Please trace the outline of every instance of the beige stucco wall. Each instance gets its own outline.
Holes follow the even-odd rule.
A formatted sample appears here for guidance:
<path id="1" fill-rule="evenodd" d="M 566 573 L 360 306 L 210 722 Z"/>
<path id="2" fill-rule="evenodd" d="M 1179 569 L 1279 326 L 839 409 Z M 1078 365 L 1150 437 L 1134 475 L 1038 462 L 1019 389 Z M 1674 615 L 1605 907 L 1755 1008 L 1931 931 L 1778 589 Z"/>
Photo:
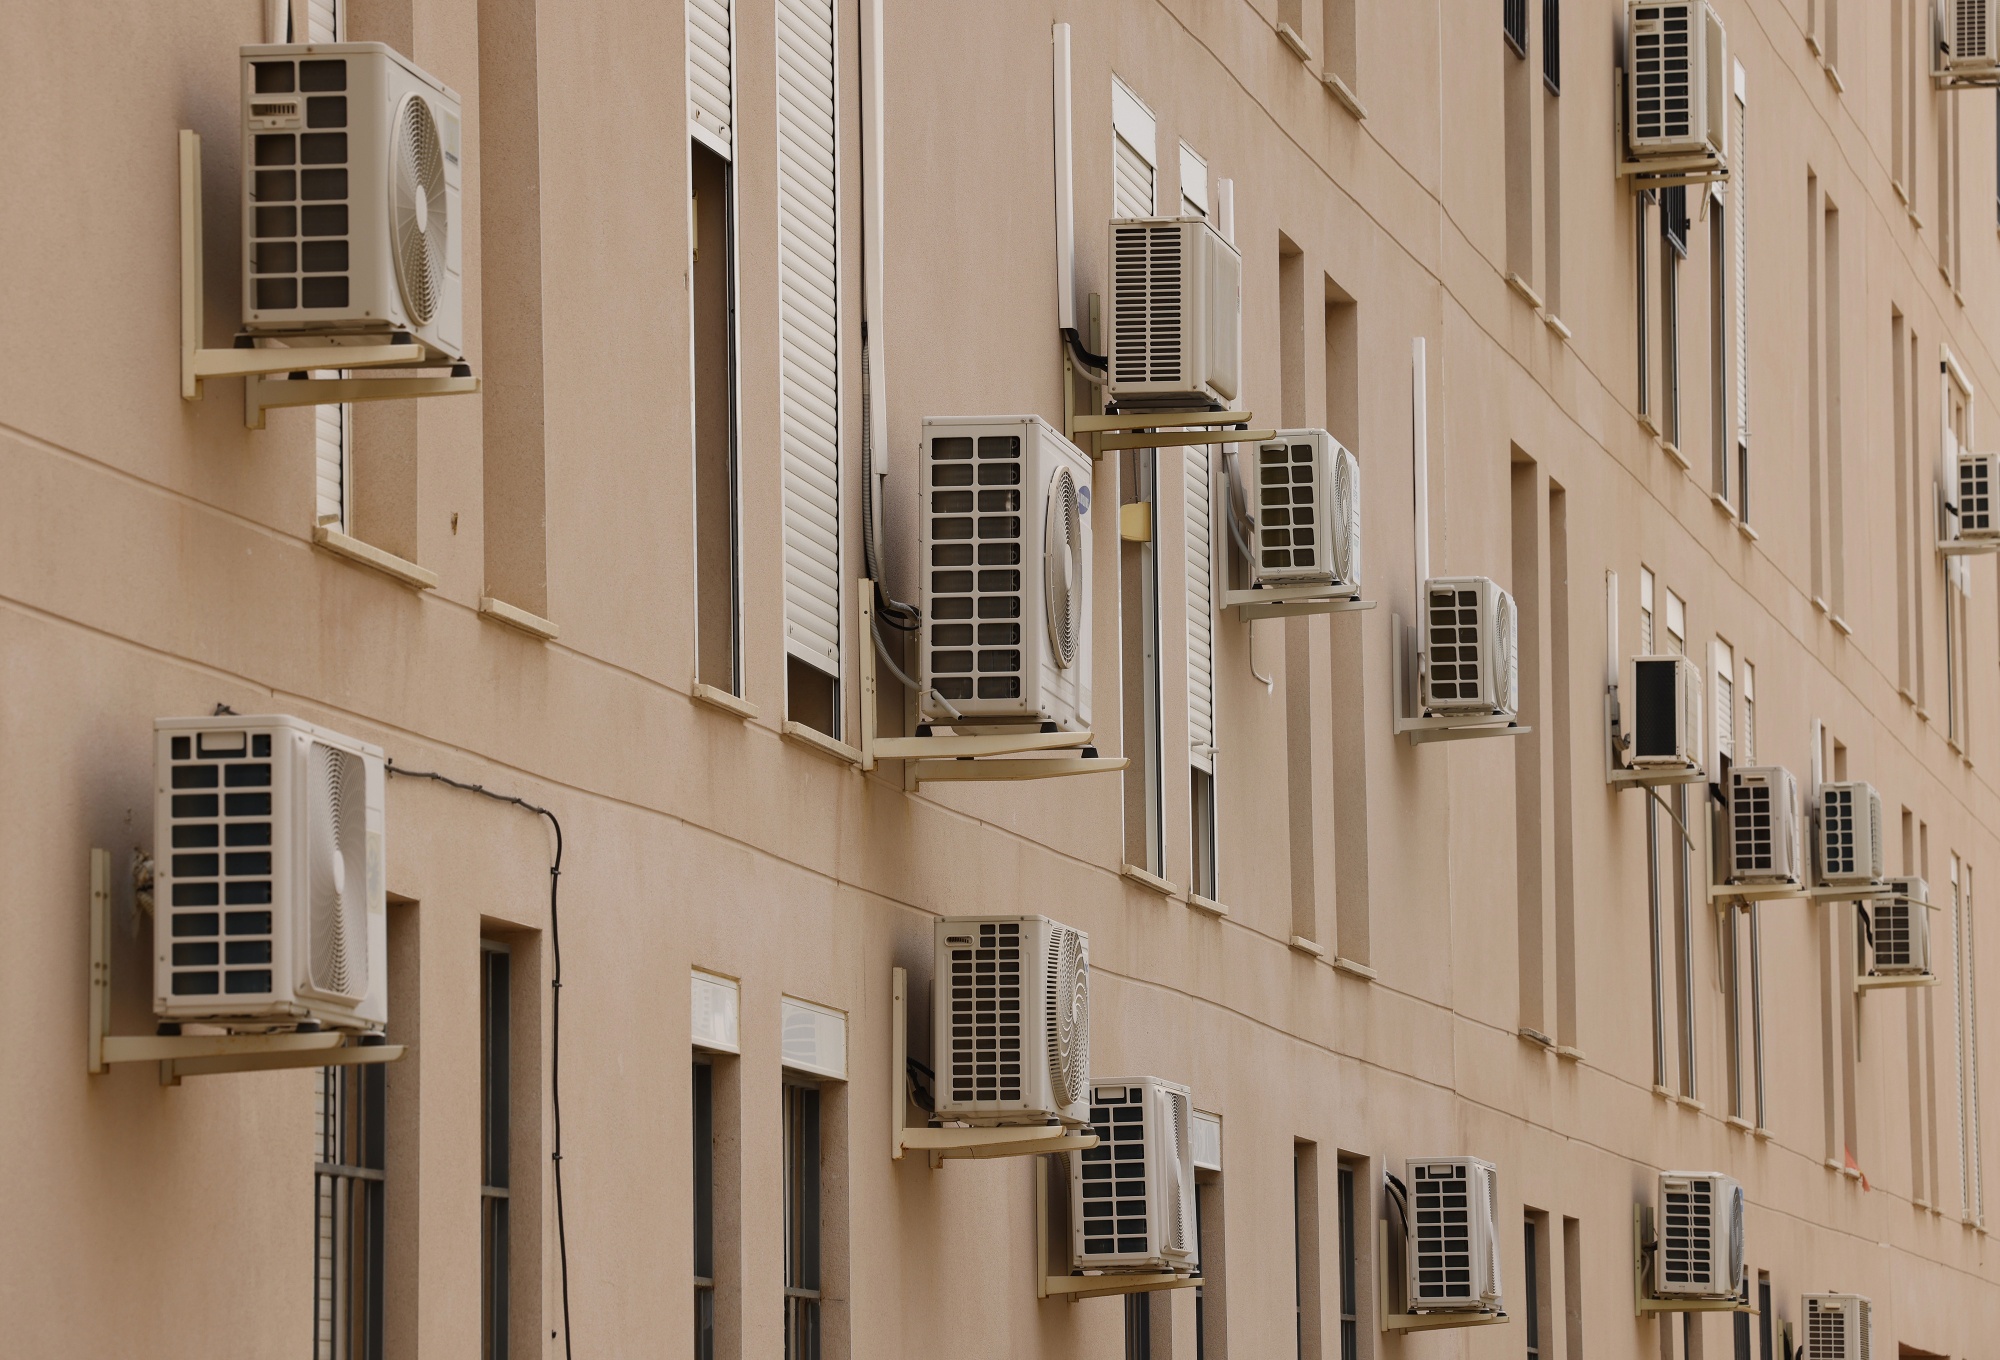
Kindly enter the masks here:
<path id="1" fill-rule="evenodd" d="M 148 931 L 124 881 L 134 848 L 150 848 L 150 733 L 155 716 L 288 711 L 382 745 L 402 765 L 439 770 L 548 804 L 563 818 L 563 1143 L 574 1342 L 580 1355 L 687 1353 L 690 1273 L 688 971 L 697 966 L 742 980 L 733 1270 L 740 1280 L 742 1356 L 780 1353 L 779 997 L 812 999 L 848 1014 L 850 1076 L 830 1180 L 843 1188 L 847 1333 L 831 1354 L 1055 1357 L 1119 1354 L 1117 1301 L 1036 1303 L 1031 1164 L 887 1158 L 889 968 L 909 968 L 921 997 L 935 913 L 1041 911 L 1090 932 L 1096 1068 L 1187 1082 L 1224 1124 L 1229 1344 L 1236 1357 L 1292 1354 L 1291 1142 L 1375 1160 L 1464 1152 L 1499 1164 L 1506 1278 L 1518 1290 L 1522 1206 L 1581 1220 L 1583 1344 L 1594 1358 L 1651 1355 L 1662 1323 L 1634 1321 L 1627 1251 L 1632 1207 L 1658 1168 L 1717 1168 L 1747 1186 L 1752 1269 L 1767 1270 L 1787 1317 L 1806 1288 L 1872 1295 L 1878 1349 L 1978 1355 L 2000 1313 L 2000 1271 L 1984 1231 L 1960 1224 L 1950 986 L 1859 1005 L 1858 1127 L 1847 1136 L 1873 1189 L 1823 1167 L 1822 912 L 1780 901 L 1763 908 L 1769 1139 L 1725 1124 L 1724 993 L 1706 914 L 1692 931 L 1701 1106 L 1652 1090 L 1643 805 L 1601 778 L 1604 571 L 1621 579 L 1621 651 L 1636 648 L 1640 565 L 1689 602 L 1689 652 L 1724 637 L 1756 668 L 1760 757 L 1806 776 L 1821 719 L 1881 791 L 1900 870 L 1898 811 L 1926 823 L 1934 900 L 1950 855 L 2000 875 L 1992 567 L 1971 565 L 1970 761 L 1947 746 L 1937 559 L 1915 553 L 1925 575 L 1928 716 L 1900 694 L 1889 311 L 1919 336 L 1919 457 L 1931 459 L 1940 419 L 1931 380 L 1940 343 L 1999 394 L 2000 240 L 1988 229 L 1991 96 L 1920 92 L 1915 222 L 1891 184 L 1888 7 L 1840 5 L 1838 90 L 1808 45 L 1806 0 L 1718 0 L 1748 78 L 1754 538 L 1714 504 L 1707 479 L 1707 230 L 1683 270 L 1683 363 L 1689 472 L 1634 417 L 1632 199 L 1613 173 L 1611 56 L 1620 6 L 1566 6 L 1562 206 L 1564 340 L 1505 284 L 1503 50 L 1494 5 L 1361 5 L 1356 121 L 1275 35 L 1276 3 L 886 4 L 886 550 L 894 593 L 915 596 L 915 447 L 924 416 L 1063 410 L 1056 340 L 1048 31 L 1073 25 L 1078 276 L 1102 292 L 1115 71 L 1158 115 L 1163 201 L 1183 138 L 1233 184 L 1243 254 L 1246 402 L 1267 424 L 1281 407 L 1278 238 L 1303 252 L 1305 419 L 1326 419 L 1316 298 L 1325 277 L 1357 299 L 1368 595 L 1379 603 L 1331 622 L 1216 624 L 1222 919 L 1121 877 L 1120 781 L 1106 778 L 905 791 L 781 736 L 774 14 L 738 5 L 738 223 L 746 721 L 688 698 L 694 672 L 683 35 L 680 6 L 542 7 L 538 21 L 548 645 L 487 620 L 480 398 L 413 404 L 403 551 L 439 574 L 422 594 L 314 547 L 310 413 L 244 430 L 237 382 L 178 399 L 176 128 L 205 137 L 207 344 L 225 345 L 236 313 L 236 46 L 262 37 L 253 2 L 105 9 L 31 0 L 0 14 L 0 1354 L 253 1358 L 308 1345 L 312 1221 L 308 1076 L 297 1072 L 195 1078 L 162 1088 L 144 1065 L 84 1075 L 87 850 L 113 851 L 116 1029 L 144 1033 Z M 390 781 L 398 1036 L 415 1046 L 390 1075 L 390 1353 L 448 1360 L 478 1353 L 477 937 L 515 936 L 547 971 L 547 834 L 527 814 L 412 781 Z M 1531 737 L 1411 747 L 1394 736 L 1391 617 L 1411 611 L 1411 339 L 1430 350 L 1431 556 L 1436 573 L 1514 576 L 1510 460 L 1567 493 L 1574 968 L 1557 942 L 1552 829 L 1545 834 L 1544 999 L 1523 998 L 1517 901 L 1516 764 L 1538 743 L 1553 808 L 1553 709 Z M 1846 625 L 1810 598 L 1804 214 L 1807 169 L 1842 210 Z M 1324 789 L 1366 781 L 1369 893 L 1365 944 L 1337 933 L 1330 800 L 1317 802 L 1317 940 L 1326 958 L 1291 948 L 1288 741 L 1313 742 Z M 476 0 L 366 0 L 354 38 L 383 38 L 465 97 L 468 281 L 481 253 Z M 1185 884 L 1185 603 L 1170 569 L 1163 604 L 1168 879 Z M 1915 1208 L 1907 1028 L 1930 1008 L 1941 1202 Z M 1099 519 L 1094 707 L 1100 746 L 1120 751 L 1114 543 Z M 1938 271 L 1935 122 L 1956 98 L 1963 190 L 1958 295 Z M 1363 1355 L 1520 1354 L 1517 1324 L 1401 1341 L 1364 1326 Z M 844 228 L 858 242 L 856 5 L 842 0 Z M 858 363 L 844 377 L 848 562 L 859 564 Z M 540 1212 L 541 1325 L 516 1342 L 554 1354 L 558 1327 L 553 1212 Z M 1531 1014 L 1555 1034 L 1558 974 L 1575 978 L 1574 1061 L 1516 1036 Z M 1327 714 L 1361 705 L 1366 759 L 1335 763 Z M 1334 687 L 1334 629 L 1358 631 L 1361 685 Z M 1161 552 L 1178 561 L 1181 481 L 1163 475 Z M 1287 731 L 1292 688 L 1314 686 L 1311 733 Z M 1175 1298 L 1172 1351 L 1192 1356 L 1192 1300 Z M 506 319 L 465 300 L 474 372 L 481 336 Z M 1098 465 L 1097 505 L 1118 501 L 1116 459 Z M 1980 958 L 1980 987 L 2000 998 L 1994 944 Z M 846 252 L 848 298 L 860 298 L 859 251 Z M 1728 1322 L 1702 1323 L 1706 1346 L 1729 1346 Z"/>

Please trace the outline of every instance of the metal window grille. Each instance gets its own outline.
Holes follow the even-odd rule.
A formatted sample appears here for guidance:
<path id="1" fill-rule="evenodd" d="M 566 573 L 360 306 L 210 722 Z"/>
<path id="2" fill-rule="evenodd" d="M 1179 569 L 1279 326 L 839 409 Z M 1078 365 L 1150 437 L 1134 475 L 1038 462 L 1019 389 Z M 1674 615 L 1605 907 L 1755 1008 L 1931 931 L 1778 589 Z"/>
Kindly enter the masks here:
<path id="1" fill-rule="evenodd" d="M 695 1297 L 694 1360 L 715 1360 L 715 1335 L 713 1111 L 713 1067 L 699 1062 L 693 1065 L 693 1244 Z"/>
<path id="2" fill-rule="evenodd" d="M 787 1084 L 783 1096 L 785 1228 L 784 1327 L 784 1360 L 818 1360 L 821 1354 L 820 1311 L 821 1294 L 820 1093 L 816 1088 Z"/>
<path id="3" fill-rule="evenodd" d="M 1150 1319 L 1150 1293 L 1140 1292 L 1125 1295 L 1125 1339 L 1124 1352 L 1125 1360 L 1151 1360 L 1152 1354 Z"/>
<path id="4" fill-rule="evenodd" d="M 1527 54 L 1527 0 L 1503 0 L 1503 35 L 1509 47 L 1519 56 L 1525 58 Z"/>
<path id="5" fill-rule="evenodd" d="M 510 1267 L 509 1180 L 511 1093 L 511 957 L 504 947 L 487 943 L 482 954 L 481 1001 L 481 1076 L 482 1150 L 481 1223 L 482 1360 L 504 1360 L 509 1353 L 509 1271 Z"/>
<path id="6" fill-rule="evenodd" d="M 314 1360 L 382 1360 L 383 1344 L 384 1167 L 386 1068 L 381 1064 L 321 1068 L 315 1087 L 315 1279 Z"/>
<path id="7" fill-rule="evenodd" d="M 1545 85 L 1551 94 L 1560 95 L 1561 72 L 1560 49 L 1560 0 L 1542 0 L 1542 66 Z"/>
<path id="8" fill-rule="evenodd" d="M 1355 1212 L 1355 1171 L 1351 1165 L 1341 1165 L 1337 1171 L 1340 1310 L 1340 1360 L 1359 1360 L 1357 1296 L 1357 1246 Z"/>
<path id="9" fill-rule="evenodd" d="M 1538 1259 L 1536 1225 L 1532 1217 L 1524 1220 L 1524 1249 L 1526 1354 L 1529 1360 L 1539 1360 L 1543 1353 L 1539 1299 Z"/>

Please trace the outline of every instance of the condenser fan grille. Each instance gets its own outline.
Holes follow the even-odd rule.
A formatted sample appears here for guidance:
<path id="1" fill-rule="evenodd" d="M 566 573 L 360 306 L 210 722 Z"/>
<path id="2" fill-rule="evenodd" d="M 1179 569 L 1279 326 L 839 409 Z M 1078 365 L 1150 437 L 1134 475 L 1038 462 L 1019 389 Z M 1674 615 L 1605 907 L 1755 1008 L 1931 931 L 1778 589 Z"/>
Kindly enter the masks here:
<path id="1" fill-rule="evenodd" d="M 1686 2 L 1642 8 L 1634 12 L 1634 69 L 1631 76 L 1634 86 L 1634 133 L 1640 142 L 1686 139 L 1691 133 L 1693 102 L 1691 48 L 1692 6 Z"/>
<path id="2" fill-rule="evenodd" d="M 1334 570 L 1337 579 L 1346 584 L 1359 584 L 1361 544 L 1361 496 L 1358 461 L 1344 450 L 1337 450 L 1334 459 L 1333 509 L 1335 537 L 1334 548 L 1335 553 Z"/>
<path id="3" fill-rule="evenodd" d="M 1088 967 L 1080 933 L 1064 926 L 1051 931 L 1048 958 L 1048 1038 L 1051 1081 L 1060 1104 L 1072 1105 L 1083 1098 L 1089 1073 L 1089 1027 Z"/>
<path id="4" fill-rule="evenodd" d="M 1462 1164 L 1416 1166 L 1409 1189 L 1415 1233 L 1416 1294 L 1420 1301 L 1442 1301 L 1474 1297 L 1474 1251 L 1472 1195 L 1468 1168 Z"/>
<path id="5" fill-rule="evenodd" d="M 1434 590 L 1429 595 L 1428 642 L 1428 677 L 1431 694 L 1440 703 L 1477 703 L 1482 695 L 1478 618 L 1478 592 L 1469 586 Z"/>
<path id="6" fill-rule="evenodd" d="M 270 734 L 221 731 L 172 736 L 169 757 L 170 807 L 165 901 L 155 906 L 169 921 L 171 994 L 176 998 L 215 997 L 229 1005 L 267 1000 L 273 990 L 273 754 Z"/>
<path id="7" fill-rule="evenodd" d="M 1098 1135 L 1098 1146 L 1080 1153 L 1083 1254 L 1087 1257 L 1142 1256 L 1148 1249 L 1145 1149 L 1146 1087 L 1096 1087 L 1092 1094 L 1090 1131 Z"/>
<path id="8" fill-rule="evenodd" d="M 1044 550 L 1044 584 L 1047 625 L 1053 657 L 1059 667 L 1068 668 L 1076 661 L 1081 605 L 1082 559 L 1080 514 L 1076 484 L 1067 467 L 1057 470 L 1050 486 L 1046 514 Z"/>
<path id="9" fill-rule="evenodd" d="M 1019 1101 L 1022 1088 L 1022 930 L 1018 923 L 981 923 L 976 939 L 949 949 L 950 1099 L 957 1105 Z"/>
<path id="10" fill-rule="evenodd" d="M 1661 1263 L 1665 1283 L 1684 1286 L 1706 1286 L 1714 1276 L 1712 1182 L 1705 1179 L 1687 1182 L 1668 1182 L 1666 1186 Z"/>
<path id="11" fill-rule="evenodd" d="M 413 93 L 405 97 L 397 111 L 392 133 L 390 204 L 392 240 L 397 277 L 404 304 L 413 323 L 428 324 L 435 316 L 442 290 L 448 230 L 444 160 L 438 129 L 428 101 Z"/>
<path id="12" fill-rule="evenodd" d="M 1730 809 L 1733 832 L 1733 860 L 1737 873 L 1769 873 L 1778 871 L 1776 855 L 1776 818 L 1771 784 L 1761 782 L 1739 781 L 1732 792 Z"/>
<path id="13" fill-rule="evenodd" d="M 947 701 L 1019 699 L 1023 692 L 1023 557 L 1024 541 L 1022 440 L 1017 436 L 938 436 L 931 441 L 931 574 L 928 621 L 932 686 Z"/>
<path id="14" fill-rule="evenodd" d="M 367 882 L 365 796 L 365 764 L 360 756 L 314 742 L 308 757 L 307 816 L 309 972 L 312 986 L 321 991 L 358 1000 L 367 993 Z"/>

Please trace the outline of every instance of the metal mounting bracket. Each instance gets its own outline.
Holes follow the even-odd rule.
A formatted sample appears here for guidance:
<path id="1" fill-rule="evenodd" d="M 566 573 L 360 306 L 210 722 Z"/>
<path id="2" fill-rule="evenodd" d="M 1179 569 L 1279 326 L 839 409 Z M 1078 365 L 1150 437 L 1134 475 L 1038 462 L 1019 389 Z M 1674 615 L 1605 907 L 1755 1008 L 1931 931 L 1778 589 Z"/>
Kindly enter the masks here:
<path id="1" fill-rule="evenodd" d="M 1608 686 L 1605 695 L 1605 726 L 1606 782 L 1613 788 L 1664 786 L 1708 783 L 1708 775 L 1703 769 L 1656 771 L 1632 768 L 1619 763 L 1618 754 L 1621 738 L 1618 692 Z"/>
<path id="2" fill-rule="evenodd" d="M 1969 542 L 1960 540 L 1940 539 L 1936 541 L 1936 550 L 1940 555 L 1948 557 L 1967 556 L 1976 556 L 2000 554 L 2000 540 Z"/>
<path id="3" fill-rule="evenodd" d="M 1059 1125 L 988 1127 L 933 1127 L 908 1125 L 909 1108 L 907 970 L 899 966 L 891 969 L 891 1100 L 892 1160 L 901 1160 L 907 1150 L 927 1151 L 931 1168 L 936 1171 L 948 1159 L 985 1159 L 1084 1150 L 1097 1146 L 1099 1140 L 1093 1132 L 1076 1132 Z"/>
<path id="4" fill-rule="evenodd" d="M 877 658 L 874 648 L 874 582 L 862 577 L 857 581 L 859 620 L 866 642 L 860 648 L 860 769 L 870 772 L 881 759 L 904 760 L 904 787 L 911 791 L 924 782 L 1016 781 L 1119 771 L 1128 767 L 1128 757 L 1101 757 L 1090 752 L 1094 734 L 1088 731 L 995 733 L 943 736 L 880 737 L 877 733 Z M 1073 756 L 1058 754 L 1067 751 L 1079 752 Z"/>
<path id="5" fill-rule="evenodd" d="M 1642 1318 L 1649 1314 L 1668 1313 L 1722 1312 L 1757 1315 L 1759 1310 L 1747 1299 L 1747 1275 L 1743 1285 L 1744 1295 L 1731 1299 L 1664 1298 L 1654 1296 L 1648 1287 L 1653 1252 L 1646 1244 L 1652 1209 L 1642 1204 L 1635 1204 L 1633 1220 L 1633 1269 L 1635 1316 Z"/>
<path id="6" fill-rule="evenodd" d="M 1377 1253 L 1379 1290 L 1378 1309 L 1382 1332 L 1398 1332 L 1497 1325 L 1508 1322 L 1511 1317 L 1503 1310 L 1474 1310 L 1409 1313 L 1407 1301 L 1392 1283 L 1392 1276 L 1401 1281 L 1406 1273 L 1392 1268 L 1392 1259 L 1389 1254 L 1389 1226 L 1385 1217 L 1377 1220 Z"/>
<path id="7" fill-rule="evenodd" d="M 1222 609 L 1236 609 L 1239 621 L 1248 622 L 1265 618 L 1302 616 L 1373 610 L 1377 603 L 1348 596 L 1329 597 L 1320 585 L 1262 587 L 1238 590 L 1225 588 L 1219 592 L 1218 603 Z"/>
<path id="8" fill-rule="evenodd" d="M 1072 1302 L 1087 1298 L 1113 1296 L 1201 1286 L 1201 1277 L 1167 1272 L 1087 1274 L 1052 1274 L 1049 1248 L 1051 1229 L 1048 1207 L 1050 1201 L 1049 1158 L 1038 1158 L 1036 1164 L 1036 1266 L 1037 1298 L 1066 1297 Z"/>
<path id="9" fill-rule="evenodd" d="M 109 1034 L 111 1005 L 110 852 L 94 848 L 90 852 L 89 939 L 90 943 L 87 1072 L 95 1075 L 120 1062 L 159 1062 L 161 1085 L 178 1085 L 184 1076 L 294 1068 L 377 1064 L 396 1061 L 405 1055 L 406 1046 L 363 1042 L 339 1031 L 185 1035 L 120 1036 Z"/>
<path id="10" fill-rule="evenodd" d="M 1254 442 L 1274 438 L 1275 430 L 1253 430 L 1246 428 L 1254 415 L 1248 411 L 1129 411 L 1099 416 L 1076 416 L 1071 421 L 1073 433 L 1094 460 L 1102 457 L 1105 453 L 1120 449 L 1198 446 L 1226 442 Z"/>
<path id="11" fill-rule="evenodd" d="M 1489 737 L 1512 737 L 1532 734 L 1533 728 L 1501 715 L 1408 716 L 1415 707 L 1415 685 L 1421 662 L 1408 654 L 1415 650 L 1414 633 L 1407 634 L 1401 615 L 1392 615 L 1391 648 L 1394 734 L 1406 737 L 1412 746 L 1433 742 Z"/>

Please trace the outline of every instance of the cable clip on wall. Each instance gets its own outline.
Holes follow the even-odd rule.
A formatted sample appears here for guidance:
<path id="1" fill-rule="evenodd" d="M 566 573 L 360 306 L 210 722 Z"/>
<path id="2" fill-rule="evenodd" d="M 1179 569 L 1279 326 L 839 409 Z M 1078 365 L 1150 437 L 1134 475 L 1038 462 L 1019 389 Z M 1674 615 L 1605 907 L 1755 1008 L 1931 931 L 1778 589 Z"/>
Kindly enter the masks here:
<path id="1" fill-rule="evenodd" d="M 102 849 L 90 850 L 88 1072 L 96 1076 L 117 1063 L 158 1062 L 161 1085 L 176 1086 L 186 1076 L 296 1068 L 379 1064 L 402 1059 L 406 1046 L 384 1043 L 380 1035 L 350 1035 L 337 1031 L 182 1034 L 178 1025 L 161 1027 L 165 1032 L 144 1037 L 111 1034 L 110 852 Z"/>
<path id="2" fill-rule="evenodd" d="M 464 363 L 449 363 L 450 376 L 309 378 L 311 370 L 380 368 L 413 369 L 444 367 L 448 364 L 411 339 L 334 335 L 304 338 L 315 342 L 258 349 L 254 336 L 238 334 L 234 349 L 203 349 L 205 310 L 200 135 L 184 128 L 179 133 L 181 288 L 181 397 L 188 402 L 202 400 L 206 378 L 244 378 L 246 428 L 264 429 L 266 409 L 479 393 L 481 383 Z"/>

